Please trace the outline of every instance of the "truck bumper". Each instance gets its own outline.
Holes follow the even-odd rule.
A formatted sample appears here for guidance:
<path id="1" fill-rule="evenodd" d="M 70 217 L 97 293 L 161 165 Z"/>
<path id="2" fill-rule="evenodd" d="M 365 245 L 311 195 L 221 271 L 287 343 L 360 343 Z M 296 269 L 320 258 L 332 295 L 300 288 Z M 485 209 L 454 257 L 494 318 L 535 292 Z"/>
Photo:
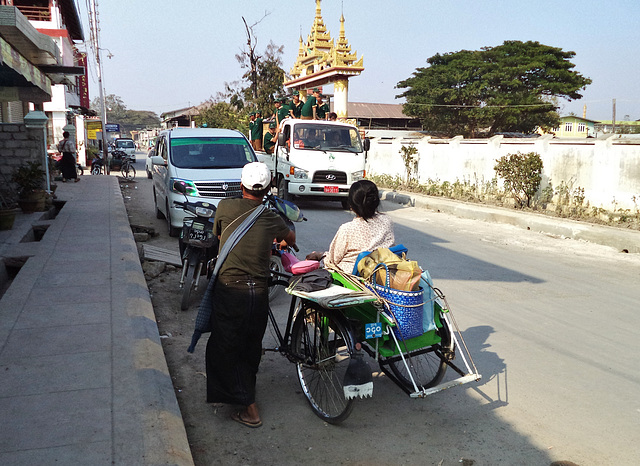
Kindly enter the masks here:
<path id="1" fill-rule="evenodd" d="M 298 196 L 303 196 L 323 198 L 328 200 L 331 199 L 342 199 L 347 198 L 350 186 L 348 185 L 329 185 L 309 183 L 298 183 L 290 181 L 288 185 L 288 191 L 291 195 Z"/>

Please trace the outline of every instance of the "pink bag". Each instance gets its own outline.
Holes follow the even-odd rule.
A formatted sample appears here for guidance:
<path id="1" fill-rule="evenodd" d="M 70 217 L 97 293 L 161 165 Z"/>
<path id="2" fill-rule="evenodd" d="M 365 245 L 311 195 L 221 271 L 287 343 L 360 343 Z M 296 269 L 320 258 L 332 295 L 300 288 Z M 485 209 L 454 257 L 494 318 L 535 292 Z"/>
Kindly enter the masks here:
<path id="1" fill-rule="evenodd" d="M 319 261 L 311 260 L 303 260 L 305 261 L 300 261 L 291 266 L 291 270 L 292 274 L 297 275 L 303 274 L 319 268 Z"/>

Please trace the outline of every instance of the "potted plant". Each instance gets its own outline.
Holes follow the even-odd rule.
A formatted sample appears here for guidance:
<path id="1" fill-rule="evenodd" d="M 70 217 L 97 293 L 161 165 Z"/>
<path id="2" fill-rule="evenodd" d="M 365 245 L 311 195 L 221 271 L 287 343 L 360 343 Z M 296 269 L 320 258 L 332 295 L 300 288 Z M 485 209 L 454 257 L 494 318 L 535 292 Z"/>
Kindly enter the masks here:
<path id="1" fill-rule="evenodd" d="M 18 185 L 18 202 L 24 213 L 30 213 L 38 211 L 44 211 L 46 196 L 46 192 L 43 187 L 45 182 L 45 172 L 42 168 L 39 162 L 30 161 L 20 166 L 13 172 L 12 181 Z"/>
<path id="2" fill-rule="evenodd" d="M 8 189 L 0 189 L 0 230 L 10 230 L 13 226 L 17 212 L 18 212 L 16 198 L 15 194 Z M 5 182 L 4 186 L 9 186 Z"/>

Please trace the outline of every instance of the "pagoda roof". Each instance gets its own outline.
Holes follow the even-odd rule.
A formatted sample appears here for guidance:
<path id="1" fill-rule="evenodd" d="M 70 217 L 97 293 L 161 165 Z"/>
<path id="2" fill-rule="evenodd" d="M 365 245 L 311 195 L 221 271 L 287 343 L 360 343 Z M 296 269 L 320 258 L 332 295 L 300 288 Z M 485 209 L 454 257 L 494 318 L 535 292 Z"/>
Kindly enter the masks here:
<path id="1" fill-rule="evenodd" d="M 337 44 L 335 44 L 323 21 L 321 11 L 321 0 L 316 0 L 316 13 L 311 31 L 305 43 L 300 36 L 299 50 L 296 62 L 289 73 L 294 78 L 284 85 L 290 88 L 289 83 L 305 80 L 312 81 L 311 76 L 319 77 L 319 75 L 336 75 L 327 69 L 351 68 L 350 72 L 341 74 L 350 76 L 357 75 L 364 70 L 362 57 L 358 61 L 356 53 L 351 53 L 351 48 L 346 37 L 344 25 L 344 14 L 340 19 L 341 26 Z"/>

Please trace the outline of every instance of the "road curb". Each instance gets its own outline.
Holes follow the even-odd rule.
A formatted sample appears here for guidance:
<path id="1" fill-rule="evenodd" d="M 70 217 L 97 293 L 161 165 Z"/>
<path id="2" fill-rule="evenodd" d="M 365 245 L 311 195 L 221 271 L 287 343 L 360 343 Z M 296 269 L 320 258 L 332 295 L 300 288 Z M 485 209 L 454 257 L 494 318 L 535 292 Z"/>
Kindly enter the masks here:
<path id="1" fill-rule="evenodd" d="M 640 231 L 623 229 L 558 218 L 529 212 L 517 211 L 505 208 L 488 206 L 417 194 L 380 189 L 381 199 L 385 201 L 408 206 L 424 208 L 454 215 L 458 217 L 489 222 L 509 224 L 526 229 L 578 240 L 586 241 L 611 247 L 623 252 L 640 253 Z"/>

